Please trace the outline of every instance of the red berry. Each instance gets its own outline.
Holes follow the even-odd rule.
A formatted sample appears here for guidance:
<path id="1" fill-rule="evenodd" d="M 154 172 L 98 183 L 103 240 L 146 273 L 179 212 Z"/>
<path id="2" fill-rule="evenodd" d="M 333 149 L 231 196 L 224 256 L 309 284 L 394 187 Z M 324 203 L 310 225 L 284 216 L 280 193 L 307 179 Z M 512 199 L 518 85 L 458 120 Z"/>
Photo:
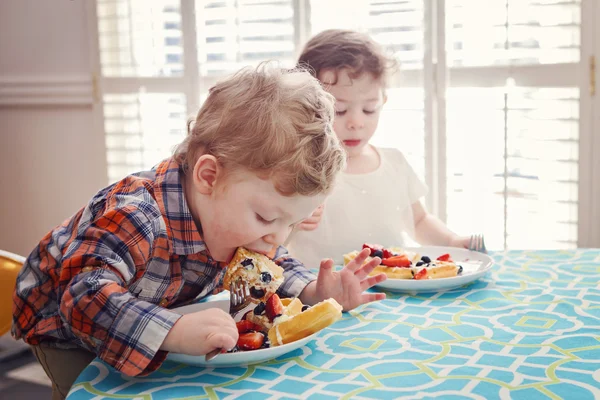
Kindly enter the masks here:
<path id="1" fill-rule="evenodd" d="M 236 323 L 238 333 L 242 334 L 251 331 L 260 331 L 263 329 L 258 325 L 253 323 L 253 322 L 246 320 L 242 320 Z"/>
<path id="2" fill-rule="evenodd" d="M 370 248 L 370 256 L 374 256 L 375 251 L 380 250 L 380 252 L 383 248 L 383 246 L 376 244 L 371 244 L 365 243 L 364 245 L 363 243 L 362 249 L 368 248 L 369 250 Z"/>
<path id="3" fill-rule="evenodd" d="M 395 254 L 389 250 L 384 248 L 382 251 L 383 253 L 383 258 L 390 258 L 395 256 Z"/>
<path id="4" fill-rule="evenodd" d="M 426 279 L 427 277 L 427 269 L 424 268 L 418 272 L 414 275 L 414 279 L 417 280 Z"/>
<path id="5" fill-rule="evenodd" d="M 411 261 L 404 255 L 399 255 L 401 256 L 396 256 L 388 258 L 383 259 L 381 263 L 383 265 L 390 267 L 402 267 L 406 268 L 411 266 Z"/>
<path id="6" fill-rule="evenodd" d="M 242 350 L 254 350 L 258 349 L 263 345 L 264 341 L 264 335 L 259 332 L 248 332 L 246 333 L 240 334 L 237 343 L 237 347 Z"/>
<path id="7" fill-rule="evenodd" d="M 447 261 L 451 262 L 452 261 L 450 255 L 451 254 L 443 254 L 436 259 L 439 261 Z"/>
<path id="8" fill-rule="evenodd" d="M 265 311 L 266 315 L 269 319 L 271 323 L 275 317 L 279 315 L 283 314 L 284 308 L 278 295 L 274 293 L 267 301 Z"/>

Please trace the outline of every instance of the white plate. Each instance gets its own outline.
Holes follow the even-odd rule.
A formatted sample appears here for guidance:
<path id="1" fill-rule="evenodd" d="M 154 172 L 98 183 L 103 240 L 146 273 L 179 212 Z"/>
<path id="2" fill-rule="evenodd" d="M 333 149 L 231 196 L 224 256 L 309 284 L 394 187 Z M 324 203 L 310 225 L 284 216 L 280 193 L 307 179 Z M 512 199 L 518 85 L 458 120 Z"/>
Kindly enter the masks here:
<path id="1" fill-rule="evenodd" d="M 455 277 L 435 279 L 414 280 L 402 279 L 389 279 L 376 285 L 377 287 L 391 291 L 414 293 L 430 292 L 451 290 L 462 286 L 472 282 L 480 278 L 488 272 L 492 267 L 494 263 L 492 258 L 485 254 L 464 249 L 450 247 L 428 246 L 408 248 L 404 250 L 418 253 L 422 256 L 427 256 L 434 260 L 441 255 L 447 253 L 451 255 L 452 260 L 463 267 L 463 273 Z"/>
<path id="2" fill-rule="evenodd" d="M 264 362 L 273 359 L 297 349 L 303 346 L 318 334 L 318 332 L 300 340 L 285 345 L 250 351 L 233 353 L 224 353 L 207 362 L 204 356 L 193 356 L 170 352 L 166 359 L 191 365 L 207 367 L 229 367 L 242 366 Z M 229 302 L 222 293 L 218 295 L 219 299 L 185 306 L 170 310 L 183 315 L 188 313 L 216 307 L 228 311 L 229 307 Z"/>

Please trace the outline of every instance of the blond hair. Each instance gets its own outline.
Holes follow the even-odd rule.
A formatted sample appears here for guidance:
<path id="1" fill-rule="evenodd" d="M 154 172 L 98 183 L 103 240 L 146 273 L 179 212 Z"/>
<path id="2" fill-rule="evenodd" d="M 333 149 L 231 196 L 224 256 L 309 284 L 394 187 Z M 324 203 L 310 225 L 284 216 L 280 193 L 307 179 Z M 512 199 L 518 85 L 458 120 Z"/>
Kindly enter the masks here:
<path id="1" fill-rule="evenodd" d="M 264 63 L 255 69 L 246 68 L 212 87 L 194 122 L 188 126 L 188 136 L 176 149 L 175 158 L 185 171 L 193 168 L 199 156 L 203 154 L 213 155 L 227 172 L 244 168 L 255 173 L 261 177 L 273 179 L 278 192 L 284 195 L 300 194 L 308 196 L 330 191 L 338 174 L 345 166 L 345 154 L 333 131 L 334 99 L 309 72 L 301 68 L 287 70 Z"/>
<path id="2" fill-rule="evenodd" d="M 331 29 L 317 34 L 306 43 L 299 57 L 298 65 L 308 67 L 316 78 L 323 71 L 331 70 L 335 73 L 333 82 L 326 82 L 335 85 L 338 72 L 345 69 L 349 71 L 350 78 L 356 78 L 365 73 L 371 74 L 375 79 L 380 80 L 385 84 L 386 78 L 397 66 L 396 60 L 386 55 L 382 47 L 374 41 L 366 34 L 351 30 Z"/>

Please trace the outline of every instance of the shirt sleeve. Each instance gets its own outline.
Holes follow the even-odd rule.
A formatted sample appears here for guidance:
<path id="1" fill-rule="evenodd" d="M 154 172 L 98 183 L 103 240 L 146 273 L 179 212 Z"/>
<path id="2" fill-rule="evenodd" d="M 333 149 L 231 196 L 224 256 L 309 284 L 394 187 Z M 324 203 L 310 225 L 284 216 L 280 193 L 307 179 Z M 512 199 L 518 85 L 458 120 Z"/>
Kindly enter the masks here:
<path id="1" fill-rule="evenodd" d="M 165 359 L 167 353 L 159 350 L 166 336 L 180 316 L 154 304 L 139 300 L 128 290 L 128 285 L 137 277 L 151 257 L 154 238 L 157 229 L 156 218 L 150 218 L 136 206 L 127 206 L 109 210 L 85 227 L 80 227 L 63 260 L 60 279 L 69 282 L 60 300 L 60 315 L 77 337 L 94 349 L 99 357 L 119 371 L 131 376 L 144 375 L 157 369 Z"/>
<path id="2" fill-rule="evenodd" d="M 277 292 L 281 297 L 299 297 L 304 288 L 311 282 L 317 279 L 316 275 L 308 270 L 303 263 L 289 256 L 287 249 L 281 245 L 276 251 L 273 261 L 284 269 L 284 282 L 279 288 Z"/>

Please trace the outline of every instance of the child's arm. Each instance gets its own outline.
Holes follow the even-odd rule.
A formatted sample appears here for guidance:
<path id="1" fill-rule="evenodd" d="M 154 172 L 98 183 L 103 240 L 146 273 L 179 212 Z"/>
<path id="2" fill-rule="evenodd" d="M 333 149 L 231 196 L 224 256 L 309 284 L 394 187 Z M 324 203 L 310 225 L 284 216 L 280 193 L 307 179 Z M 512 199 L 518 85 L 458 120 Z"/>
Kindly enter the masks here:
<path id="1" fill-rule="evenodd" d="M 437 217 L 427 212 L 421 201 L 416 201 L 412 206 L 415 228 L 415 233 L 417 241 L 421 244 L 426 245 L 433 245 L 457 247 L 468 248 L 469 237 L 462 237 L 453 232 Z"/>
<path id="2" fill-rule="evenodd" d="M 222 326 L 227 331 L 235 324 L 232 319 L 220 318 L 218 323 L 209 322 L 206 315 L 198 313 L 186 318 L 162 349 L 163 344 L 182 316 L 155 304 L 160 298 L 147 301 L 139 299 L 134 293 L 144 292 L 151 298 L 155 288 L 130 287 L 140 276 L 153 254 L 153 247 L 163 227 L 160 213 L 152 211 L 152 206 L 138 204 L 109 209 L 86 225 L 79 226 L 77 235 L 62 260 L 61 280 L 68 282 L 60 300 L 60 312 L 63 320 L 74 334 L 90 347 L 94 348 L 98 356 L 116 369 L 130 376 L 144 375 L 157 369 L 166 357 L 165 348 L 188 350 L 189 343 L 180 343 L 189 337 L 190 325 L 202 321 L 201 325 Z M 230 341 L 207 337 L 216 332 L 218 328 L 209 328 L 201 330 L 197 326 L 191 330 L 196 333 L 204 332 L 195 336 L 194 344 L 198 351 L 203 351 L 215 344 L 228 346 Z M 165 267 L 165 276 L 156 276 L 152 279 L 161 279 L 164 284 L 169 282 L 169 252 L 163 252 Z M 237 331 L 228 335 L 237 339 Z M 155 258 L 152 262 L 161 262 Z M 206 339 L 202 343 L 200 337 Z"/>

